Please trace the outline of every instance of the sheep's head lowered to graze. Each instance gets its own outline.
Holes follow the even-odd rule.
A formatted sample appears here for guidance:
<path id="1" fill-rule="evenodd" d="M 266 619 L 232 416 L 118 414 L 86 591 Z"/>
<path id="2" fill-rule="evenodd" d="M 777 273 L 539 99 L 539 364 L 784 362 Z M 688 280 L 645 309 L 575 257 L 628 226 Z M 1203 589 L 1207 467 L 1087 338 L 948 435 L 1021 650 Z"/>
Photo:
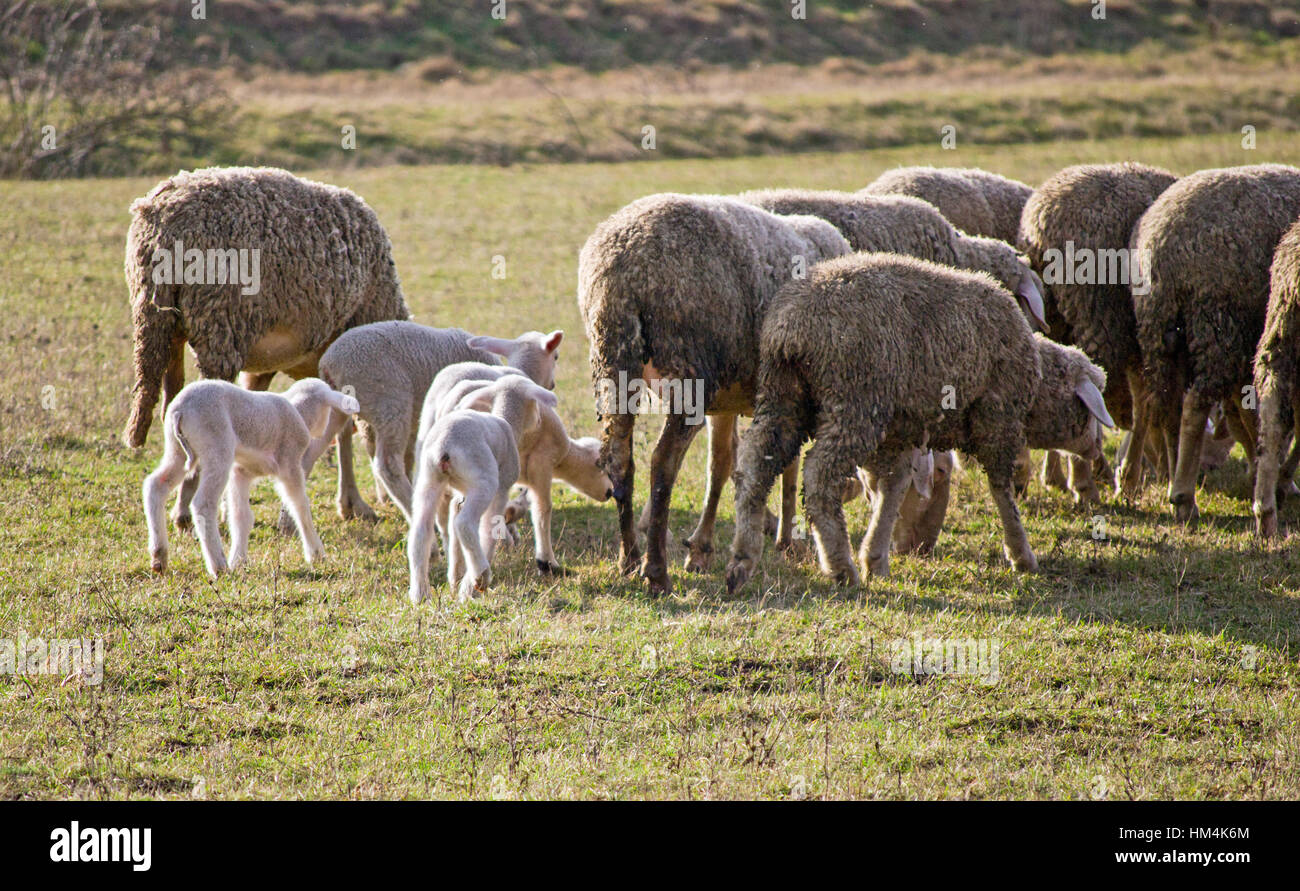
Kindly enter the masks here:
<path id="1" fill-rule="evenodd" d="M 1060 449 L 1072 452 L 1092 461 L 1101 455 L 1104 427 L 1115 427 L 1115 422 L 1106 408 L 1103 396 L 1106 382 L 1105 372 L 1078 349 L 1061 345 L 1037 333 L 1035 339 L 1038 349 L 1042 374 L 1033 404 L 1026 422 L 1026 437 L 1030 447 Z"/>

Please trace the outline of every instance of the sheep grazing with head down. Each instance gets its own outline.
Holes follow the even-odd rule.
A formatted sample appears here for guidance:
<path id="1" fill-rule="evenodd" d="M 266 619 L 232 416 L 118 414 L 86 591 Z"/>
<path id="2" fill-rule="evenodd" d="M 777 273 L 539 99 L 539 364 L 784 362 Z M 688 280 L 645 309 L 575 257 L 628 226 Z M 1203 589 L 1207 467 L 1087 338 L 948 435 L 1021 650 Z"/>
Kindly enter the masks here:
<path id="1" fill-rule="evenodd" d="M 1254 472 L 1256 423 L 1253 362 L 1264 326 L 1270 287 L 1269 273 L 1275 249 L 1300 212 L 1300 168 L 1269 164 L 1199 171 L 1172 184 L 1143 215 L 1134 230 L 1133 245 L 1141 265 L 1141 287 L 1133 287 L 1138 332 L 1153 424 L 1162 423 L 1171 473 L 1169 496 L 1180 522 L 1193 523 L 1198 515 L 1195 492 L 1208 414 L 1215 403 L 1223 402 Z M 1129 456 L 1141 455 L 1143 443 L 1135 430 Z"/>
<path id="2" fill-rule="evenodd" d="M 1045 180 L 1024 205 L 1017 244 L 1046 284 L 1045 301 L 1049 335 L 1059 342 L 1080 346 L 1107 374 L 1106 402 L 1111 415 L 1127 430 L 1135 423 L 1131 406 L 1146 402 L 1131 285 L 1133 272 L 1129 248 L 1132 231 L 1139 218 L 1178 177 L 1166 170 L 1135 163 L 1074 165 Z M 1072 460 L 1069 484 L 1079 502 L 1093 501 L 1099 498 L 1091 467 Z M 1125 465 L 1124 494 L 1135 497 L 1140 486 L 1141 460 Z"/>
<path id="3" fill-rule="evenodd" d="M 998 239 L 1011 244 L 1015 243 L 1023 209 L 1034 189 L 1027 184 L 976 168 L 942 168 L 916 166 L 890 169 L 861 191 L 868 194 L 889 194 L 908 195 L 926 201 L 934 206 L 954 225 L 967 234 Z"/>
<path id="4" fill-rule="evenodd" d="M 612 481 L 619 510 L 622 570 L 634 571 L 639 557 L 632 502 L 634 414 L 607 399 L 609 383 L 630 380 L 696 382 L 701 390 L 701 404 L 710 416 L 711 480 L 725 480 L 734 455 L 731 451 L 736 415 L 750 412 L 758 366 L 758 335 L 767 307 L 780 286 L 794 275 L 806 274 L 819 261 L 851 250 L 834 226 L 815 217 L 775 215 L 734 198 L 661 194 L 636 200 L 599 225 L 580 254 L 578 303 L 591 346 L 590 361 L 602 429 L 602 462 Z M 641 572 L 656 592 L 668 590 L 667 555 L 668 505 L 683 455 L 700 426 L 683 412 L 669 411 L 651 459 L 651 487 L 646 528 L 647 548 Z M 688 542 L 693 559 L 705 560 L 712 549 L 713 519 L 720 491 L 711 483 L 700 523 Z M 793 513 L 792 489 L 782 511 Z"/>
<path id="5" fill-rule="evenodd" d="M 183 389 L 165 413 L 165 448 L 160 465 L 143 483 L 142 493 L 153 571 L 164 572 L 169 557 L 164 511 L 165 500 L 189 472 L 203 471 L 194 500 L 196 530 L 208 572 L 214 578 L 245 560 L 252 521 L 249 492 L 252 481 L 260 476 L 274 476 L 280 497 L 300 530 L 306 561 L 311 564 L 323 556 L 323 546 L 315 530 L 305 487 L 304 457 L 313 438 L 322 437 L 332 411 L 350 415 L 359 411 L 356 399 L 333 390 L 318 378 L 297 380 L 284 394 L 250 392 L 223 381 L 199 381 Z M 227 494 L 227 516 L 230 528 L 231 554 L 228 564 L 223 552 L 218 527 L 218 509 L 223 489 Z"/>
<path id="6" fill-rule="evenodd" d="M 527 332 L 514 339 L 472 335 L 460 329 L 437 329 L 402 320 L 362 325 L 343 334 L 326 350 L 320 361 L 320 376 L 332 386 L 356 397 L 361 407 L 358 419 L 370 455 L 375 478 L 409 522 L 412 472 L 419 417 L 426 394 L 438 373 L 449 365 L 464 362 L 497 364 L 499 356 L 546 389 L 554 389 L 557 352 L 564 332 Z M 350 435 L 344 430 L 347 416 L 335 415 L 321 449 L 338 433 L 339 484 L 338 507 L 340 516 L 375 519 L 374 513 L 361 497 L 355 483 Z M 313 463 L 320 455 L 309 456 Z"/>
<path id="7" fill-rule="evenodd" d="M 363 200 L 347 189 L 306 180 L 280 169 L 235 167 L 182 172 L 163 181 L 131 205 L 132 220 L 126 242 L 125 275 L 132 302 L 134 333 L 134 384 L 132 413 L 123 437 L 129 447 L 143 446 L 161 387 L 164 412 L 184 383 L 184 344 L 190 343 L 201 377 L 232 381 L 243 370 L 251 389 L 266 389 L 277 370 L 298 378 L 316 375 L 319 356 L 344 330 L 370 322 L 409 318 L 384 227 Z"/>
<path id="8" fill-rule="evenodd" d="M 897 253 L 967 270 L 987 272 L 1022 301 L 1024 311 L 1034 324 L 1046 329 L 1041 283 L 1035 273 L 1010 244 L 995 238 L 973 236 L 960 231 L 932 205 L 920 199 L 903 195 L 854 193 L 797 189 L 774 189 L 742 193 L 738 198 L 778 214 L 803 214 L 823 218 L 837 227 L 855 251 Z"/>
<path id="9" fill-rule="evenodd" d="M 733 592 L 750 579 L 762 550 L 761 513 L 775 476 L 810 437 L 815 439 L 804 465 L 804 503 L 814 531 L 822 570 L 843 582 L 858 581 L 842 510 L 843 479 L 862 466 L 882 481 L 860 557 L 864 571 L 886 576 L 893 528 L 912 475 L 913 449 L 958 449 L 975 458 L 984 469 L 1003 525 L 1006 556 L 1016 568 L 1032 572 L 1037 566 L 1012 496 L 1013 464 L 1024 446 L 1068 449 L 1091 459 L 1101 451 L 1101 423 L 1111 423 L 1101 398 L 1106 376 L 1079 351 L 1032 334 L 1010 294 L 985 274 L 963 272 L 921 260 L 889 254 L 856 254 L 819 263 L 806 279 L 782 287 L 764 321 L 754 423 L 742 439 L 736 473 L 736 534 L 726 582 Z"/>
<path id="10" fill-rule="evenodd" d="M 1295 409 L 1300 392 L 1300 224 L 1299 220 L 1289 229 L 1276 248 L 1270 272 L 1270 288 L 1264 332 L 1259 342 L 1255 362 L 1255 383 L 1259 399 L 1259 419 L 1258 462 L 1253 506 L 1258 534 L 1265 538 L 1277 535 L 1277 488 L 1287 435 L 1296 433 L 1298 415 Z M 1283 480 L 1295 473 L 1295 450 L 1280 473 Z M 1300 434 L 1294 440 L 1300 445 Z"/>

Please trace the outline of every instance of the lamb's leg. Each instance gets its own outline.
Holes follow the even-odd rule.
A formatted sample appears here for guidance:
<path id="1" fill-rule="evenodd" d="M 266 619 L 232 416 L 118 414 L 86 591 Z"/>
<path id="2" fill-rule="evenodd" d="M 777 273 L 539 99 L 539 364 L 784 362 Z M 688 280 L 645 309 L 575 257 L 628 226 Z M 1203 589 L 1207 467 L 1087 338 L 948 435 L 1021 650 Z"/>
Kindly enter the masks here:
<path id="1" fill-rule="evenodd" d="M 185 456 L 180 447 L 169 439 L 166 445 L 162 461 L 156 470 L 147 477 L 142 488 L 142 497 L 148 531 L 148 539 L 152 571 L 161 573 L 166 570 L 168 559 L 168 543 L 165 516 L 165 502 L 169 495 L 184 479 Z"/>
<path id="2" fill-rule="evenodd" d="M 1180 428 L 1178 433 L 1177 454 L 1170 464 L 1175 468 L 1169 491 L 1170 502 L 1174 505 L 1179 522 L 1190 525 L 1195 524 L 1198 514 L 1195 497 L 1195 492 L 1205 434 L 1209 406 L 1194 389 L 1188 389 L 1184 396 Z"/>
<path id="3" fill-rule="evenodd" d="M 1126 374 L 1131 396 L 1133 426 L 1128 438 L 1128 446 L 1116 474 L 1116 494 L 1129 501 L 1135 500 L 1141 495 L 1143 463 L 1145 456 L 1150 411 L 1148 405 L 1147 389 L 1139 369 L 1129 369 Z"/>
<path id="4" fill-rule="evenodd" d="M 372 463 L 372 469 L 378 485 L 385 489 L 409 524 L 411 517 L 411 485 L 405 470 L 405 432 L 399 437 L 391 436 L 388 430 L 376 431 L 377 441 L 376 450 Z"/>
<path id="5" fill-rule="evenodd" d="M 1071 488 L 1062 464 L 1062 454 L 1055 450 L 1048 450 L 1045 455 L 1042 467 L 1041 480 L 1044 487 L 1050 487 L 1063 491 L 1067 491 Z"/>
<path id="6" fill-rule="evenodd" d="M 879 461 L 873 461 L 873 469 L 877 474 L 878 496 L 873 501 L 873 511 L 868 530 L 861 543 L 859 556 L 862 572 L 885 578 L 889 576 L 889 559 L 894 528 L 904 497 L 911 482 L 911 456 L 910 451 L 887 458 L 882 454 Z"/>
<path id="7" fill-rule="evenodd" d="M 376 458 L 378 451 L 378 434 L 374 426 L 367 422 L 363 422 L 360 427 L 368 456 L 371 460 L 373 481 L 375 486 L 375 505 L 383 505 L 390 500 L 376 467 Z"/>
<path id="8" fill-rule="evenodd" d="M 467 565 L 459 586 L 459 597 L 462 601 L 472 599 L 475 592 L 486 592 L 491 580 L 490 566 L 480 539 L 480 529 L 485 513 L 489 511 L 498 495 L 494 479 L 483 487 L 475 486 L 464 496 L 451 521 L 457 541 L 461 548 Z"/>
<path id="9" fill-rule="evenodd" d="M 791 404 L 784 404 L 770 411 L 759 411 L 739 446 L 734 474 L 736 522 L 731 556 L 726 571 L 728 592 L 733 593 L 747 583 L 756 568 L 764 546 L 764 518 L 767 499 L 777 475 L 797 458 L 806 436 L 796 423 L 797 407 Z"/>
<path id="10" fill-rule="evenodd" d="M 296 526 L 300 530 L 305 560 L 310 565 L 324 558 L 324 548 L 315 528 L 306 491 L 306 483 L 301 464 L 290 462 L 289 466 L 281 467 L 277 479 L 277 489 L 281 499 L 290 512 Z"/>
<path id="11" fill-rule="evenodd" d="M 684 564 L 686 570 L 694 572 L 707 572 L 713 551 L 713 541 L 717 510 L 722 490 L 734 469 L 736 449 L 738 445 L 737 415 L 710 415 L 707 420 L 710 451 L 708 468 L 709 474 L 704 509 L 695 530 L 683 543 L 689 550 Z"/>
<path id="12" fill-rule="evenodd" d="M 1027 492 L 1033 473 L 1033 463 L 1030 449 L 1026 446 L 1017 457 L 1014 472 L 1015 489 L 1018 496 L 1023 497 Z"/>
<path id="13" fill-rule="evenodd" d="M 777 535 L 776 548 L 780 551 L 788 553 L 795 549 L 794 528 L 797 522 L 797 488 L 799 464 L 797 455 L 785 468 L 782 473 L 781 514 Z"/>
<path id="14" fill-rule="evenodd" d="M 304 476 L 309 479 L 315 463 L 328 448 L 336 436 L 343 436 L 342 430 L 346 427 L 350 427 L 350 416 L 336 410 L 331 410 L 329 422 L 322 436 L 313 440 L 308 446 L 302 461 Z M 294 534 L 296 530 L 291 515 L 282 504 L 277 523 L 277 528 L 280 533 L 286 535 Z"/>
<path id="15" fill-rule="evenodd" d="M 1257 463 L 1258 418 L 1255 411 L 1244 407 L 1240 394 L 1234 395 L 1230 403 L 1224 406 L 1225 418 L 1235 418 L 1235 424 L 1230 424 L 1234 436 L 1242 446 L 1249 470 L 1249 483 L 1253 492 L 1256 477 Z"/>
<path id="16" fill-rule="evenodd" d="M 192 505 L 195 531 L 200 543 L 208 574 L 215 578 L 227 570 L 228 566 L 220 538 L 218 512 L 222 495 L 230 475 L 233 464 L 233 459 L 209 457 L 203 468 L 203 473 L 199 477 Z"/>
<path id="17" fill-rule="evenodd" d="M 337 507 L 340 518 L 347 520 L 354 517 L 371 522 L 378 520 L 376 513 L 364 500 L 357 486 L 353 458 L 353 443 L 352 438 L 355 431 L 355 425 L 349 422 L 337 435 L 337 456 L 339 467 L 339 475 L 337 499 Z"/>
<path id="18" fill-rule="evenodd" d="M 807 454 L 804 464 L 803 498 L 809 522 L 812 527 L 822 572 L 835 578 L 836 583 L 857 585 L 860 581 L 848 536 L 843 509 L 842 495 L 844 479 L 852 473 L 863 455 L 835 431 L 819 429 L 814 444 Z"/>
<path id="19" fill-rule="evenodd" d="M 1004 554 L 1009 562 L 1018 570 L 1028 572 L 1037 571 L 1037 562 L 1028 541 L 1013 494 L 1013 457 L 996 451 L 985 451 L 976 455 L 987 476 L 991 494 L 997 509 L 1004 533 Z"/>
<path id="20" fill-rule="evenodd" d="M 185 476 L 181 484 L 179 494 L 171 515 L 173 524 L 178 531 L 188 531 L 193 527 L 192 502 L 200 482 L 200 469 L 196 468 Z"/>
<path id="21" fill-rule="evenodd" d="M 463 499 L 457 495 L 452 495 L 448 486 L 443 495 L 445 510 L 443 525 L 445 532 L 445 547 L 447 563 L 448 590 L 455 593 L 464 574 L 464 555 L 457 532 L 456 518 Z"/>
<path id="22" fill-rule="evenodd" d="M 912 536 L 916 554 L 927 555 L 932 553 L 942 529 L 951 495 L 952 473 L 941 474 L 935 474 L 930 501 L 913 527 Z"/>
<path id="23" fill-rule="evenodd" d="M 226 492 L 227 502 L 227 520 L 230 538 L 230 553 L 228 564 L 231 569 L 238 568 L 247 558 L 249 538 L 253 522 L 253 516 L 249 496 L 253 477 L 237 465 L 232 471 Z"/>
<path id="24" fill-rule="evenodd" d="M 407 547 L 410 576 L 409 599 L 413 605 L 418 605 L 430 597 L 429 564 L 435 537 L 435 517 L 443 495 L 442 485 L 431 481 L 426 474 L 418 473 L 412 501 L 413 520 L 408 534 Z"/>
<path id="25" fill-rule="evenodd" d="M 641 571 L 642 577 L 646 579 L 652 593 L 668 593 L 671 585 L 667 570 L 667 560 L 670 501 L 673 487 L 684 455 L 701 425 L 687 425 L 685 415 L 671 414 L 667 418 L 661 435 L 653 451 L 651 461 L 650 522 L 647 529 L 647 548 Z"/>
<path id="26" fill-rule="evenodd" d="M 555 557 L 552 544 L 551 531 L 552 499 L 551 494 L 551 479 L 540 477 L 528 480 L 528 488 L 531 493 L 530 504 L 530 513 L 534 530 L 535 546 L 535 559 L 538 572 L 544 575 L 565 573 Z M 509 493 L 507 489 L 506 500 L 503 505 L 508 501 Z"/>
<path id="27" fill-rule="evenodd" d="M 480 548 L 484 552 L 487 563 L 490 567 L 496 549 L 503 537 L 505 508 L 509 501 L 513 481 L 503 481 L 488 508 L 480 520 L 479 535 Z M 549 548 L 549 512 L 547 522 L 547 543 Z M 554 565 L 554 556 L 551 552 L 550 561 Z M 547 489 L 549 510 L 549 485 Z M 557 564 L 554 571 L 560 572 Z"/>

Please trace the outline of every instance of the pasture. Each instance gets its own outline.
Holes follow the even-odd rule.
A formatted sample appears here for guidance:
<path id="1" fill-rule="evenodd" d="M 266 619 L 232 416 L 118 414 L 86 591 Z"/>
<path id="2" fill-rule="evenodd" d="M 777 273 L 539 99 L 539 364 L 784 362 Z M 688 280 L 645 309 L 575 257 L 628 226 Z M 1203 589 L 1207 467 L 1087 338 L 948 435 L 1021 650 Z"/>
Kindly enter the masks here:
<path id="1" fill-rule="evenodd" d="M 405 523 L 390 504 L 376 525 L 341 521 L 334 512 L 334 462 L 318 464 L 309 488 L 328 561 L 308 570 L 295 540 L 274 533 L 278 503 L 269 484 L 254 488 L 255 525 L 247 570 L 210 583 L 194 539 L 176 535 L 169 573 L 150 574 L 139 489 L 162 449 L 159 425 L 138 455 L 119 444 L 130 388 L 130 320 L 121 262 L 129 206 L 157 177 L 0 185 L 0 637 L 104 638 L 103 683 L 45 675 L 0 675 L 0 798 L 1111 798 L 1295 798 L 1300 796 L 1300 565 L 1293 538 L 1262 546 L 1254 537 L 1241 452 L 1204 480 L 1198 529 L 1176 527 L 1162 488 L 1149 487 L 1140 502 L 1083 512 L 1036 482 L 1020 505 L 1042 572 L 1026 577 L 1009 571 L 982 473 L 969 467 L 959 479 L 944 534 L 933 558 L 895 557 L 892 578 L 845 590 L 821 579 L 811 558 L 791 563 L 770 548 L 744 596 L 727 598 L 721 570 L 731 538 L 732 489 L 724 493 L 712 573 L 686 575 L 674 550 L 673 595 L 651 600 L 639 580 L 618 574 L 616 511 L 556 486 L 555 546 L 568 577 L 539 578 L 527 544 L 497 554 L 492 590 L 477 603 L 459 604 L 446 588 L 442 556 L 433 561 L 439 599 L 413 609 L 406 600 Z M 976 165 L 1035 183 L 1069 163 L 1136 159 L 1176 170 L 1300 159 L 1296 135 L 1262 130 L 1251 153 L 1233 130 L 1215 137 L 918 149 L 605 165 L 421 166 L 298 172 L 357 190 L 377 212 L 390 234 L 407 299 L 419 322 L 504 336 L 561 326 L 560 412 L 573 436 L 597 433 L 584 340 L 575 300 L 577 250 L 598 222 L 631 199 L 654 191 L 725 192 L 779 185 L 856 189 L 897 163 Z M 894 672 L 895 642 L 921 638 L 988 641 L 998 652 L 997 678 Z M 691 449 L 673 501 L 672 540 L 689 534 L 704 496 L 704 437 Z M 637 423 L 637 507 L 646 499 L 646 458 L 658 425 L 648 416 Z M 866 503 L 846 506 L 855 544 L 867 528 Z M 357 462 L 363 493 L 374 500 L 369 467 Z M 1295 504 L 1282 507 L 1284 526 L 1296 523 Z M 506 277 L 493 278 L 494 257 L 504 258 Z"/>

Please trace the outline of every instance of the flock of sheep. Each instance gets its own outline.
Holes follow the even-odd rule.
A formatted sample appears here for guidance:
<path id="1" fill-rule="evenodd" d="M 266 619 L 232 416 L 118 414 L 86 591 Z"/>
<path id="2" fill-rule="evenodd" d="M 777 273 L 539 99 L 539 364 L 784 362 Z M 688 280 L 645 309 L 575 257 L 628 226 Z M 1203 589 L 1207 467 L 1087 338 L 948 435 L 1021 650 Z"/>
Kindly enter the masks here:
<path id="1" fill-rule="evenodd" d="M 858 193 L 768 189 L 736 196 L 657 194 L 632 202 L 599 225 L 579 253 L 578 302 L 588 339 L 602 438 L 571 439 L 556 412 L 555 367 L 563 332 L 528 332 L 511 341 L 411 323 L 385 233 L 373 211 L 354 193 L 270 168 L 218 168 L 178 174 L 133 204 L 125 267 L 134 312 L 135 386 L 126 443 L 142 446 L 161 390 L 166 452 L 143 490 L 153 568 L 167 567 L 165 499 L 180 486 L 173 522 L 194 527 L 212 576 L 247 557 L 250 481 L 272 475 L 284 504 L 280 528 L 299 530 L 308 562 L 321 556 L 304 480 L 323 451 L 337 440 L 340 515 L 374 517 L 355 485 L 351 446 L 354 419 L 363 434 L 381 498 L 393 501 L 407 521 L 411 600 L 426 600 L 435 530 L 443 538 L 450 587 L 466 598 L 488 587 L 493 551 L 525 509 L 531 513 L 538 571 L 560 572 L 550 533 L 551 481 L 560 479 L 591 499 L 618 503 L 621 570 L 640 573 L 655 591 L 667 591 L 668 507 L 684 454 L 701 425 L 682 411 L 668 411 L 651 457 L 649 497 L 639 521 L 633 511 L 633 410 L 600 399 L 611 381 L 696 382 L 708 411 L 709 469 L 704 511 L 686 545 L 688 570 L 708 569 L 720 494 L 728 478 L 735 482 L 736 531 L 725 579 L 733 591 L 751 578 L 769 533 L 786 549 L 794 536 L 798 458 L 806 441 L 803 500 L 822 570 L 843 583 L 888 573 L 890 549 L 929 552 L 940 535 L 958 450 L 982 465 L 1002 524 L 1006 557 L 1019 570 L 1037 567 L 1014 500 L 1029 479 L 1028 449 L 1050 449 L 1042 476 L 1087 503 L 1099 498 L 1097 480 L 1111 475 L 1102 452 L 1104 426 L 1126 428 L 1114 486 L 1134 498 L 1146 480 L 1166 479 L 1179 520 L 1194 522 L 1196 475 L 1210 454 L 1240 442 L 1252 469 L 1258 532 L 1277 534 L 1276 497 L 1290 489 L 1300 454 L 1295 412 L 1300 354 L 1300 168 L 1266 165 L 1206 170 L 1183 178 L 1137 163 L 1066 167 L 1037 188 L 972 168 L 893 169 Z M 212 255 L 255 246 L 262 252 L 261 290 L 248 296 L 213 270 Z M 872 500 L 872 518 L 855 562 L 842 504 L 860 492 Z M 187 263 L 183 282 L 159 281 L 154 265 L 174 244 Z M 231 539 L 230 560 L 222 552 L 217 516 L 224 492 Z M 205 379 L 182 389 L 187 341 Z M 777 475 L 783 478 L 780 521 L 764 510 Z M 263 393 L 278 370 L 299 380 L 283 394 Z M 742 413 L 755 419 L 742 437 L 736 423 Z"/>

